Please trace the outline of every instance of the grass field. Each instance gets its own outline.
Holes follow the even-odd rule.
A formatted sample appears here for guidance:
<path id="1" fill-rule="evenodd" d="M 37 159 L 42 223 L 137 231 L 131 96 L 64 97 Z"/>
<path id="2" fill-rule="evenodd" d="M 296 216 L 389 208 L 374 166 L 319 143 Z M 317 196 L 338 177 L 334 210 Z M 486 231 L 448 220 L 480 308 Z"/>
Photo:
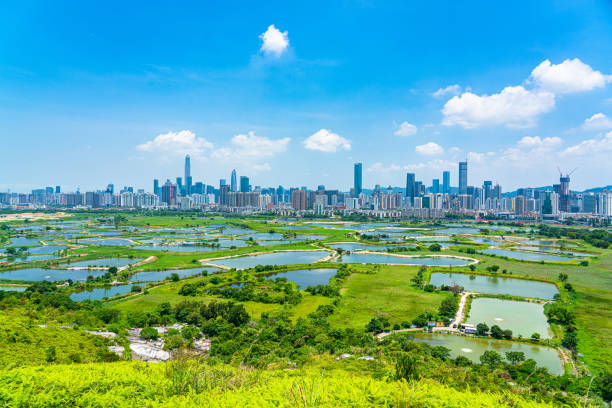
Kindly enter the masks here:
<path id="1" fill-rule="evenodd" d="M 379 316 L 385 316 L 393 324 L 411 320 L 424 312 L 431 312 L 436 313 L 441 302 L 445 297 L 450 295 L 446 293 L 429 293 L 413 286 L 411 280 L 416 274 L 419 268 L 411 266 L 388 266 L 382 265 L 375 274 L 353 273 L 343 285 L 342 293 L 343 297 L 338 309 L 329 319 L 331 326 L 363 329 L 372 317 Z"/>

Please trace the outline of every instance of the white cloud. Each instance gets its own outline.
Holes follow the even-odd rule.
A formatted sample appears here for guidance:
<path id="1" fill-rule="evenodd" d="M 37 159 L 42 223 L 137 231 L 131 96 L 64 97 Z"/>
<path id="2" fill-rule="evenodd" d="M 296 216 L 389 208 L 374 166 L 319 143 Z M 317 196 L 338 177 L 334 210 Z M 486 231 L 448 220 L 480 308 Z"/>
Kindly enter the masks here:
<path id="1" fill-rule="evenodd" d="M 257 164 L 253 165 L 253 169 L 257 172 L 270 171 L 271 169 L 271 168 L 270 164 L 266 162 L 266 163 L 261 164 Z"/>
<path id="2" fill-rule="evenodd" d="M 612 128 L 612 120 L 603 113 L 598 113 L 585 120 L 582 126 L 583 130 L 604 130 Z"/>
<path id="3" fill-rule="evenodd" d="M 434 142 L 428 142 L 428 143 L 421 145 L 416 146 L 414 151 L 422 155 L 438 155 L 444 153 L 444 149 L 441 146 Z"/>
<path id="4" fill-rule="evenodd" d="M 450 147 L 452 148 L 448 149 L 448 152 L 453 155 L 456 154 L 460 153 L 462 150 L 458 147 L 454 146 L 456 147 Z"/>
<path id="5" fill-rule="evenodd" d="M 455 84 L 454 85 L 450 85 L 444 88 L 441 88 L 432 94 L 435 97 L 440 98 L 447 95 L 454 95 L 452 96 L 459 95 L 461 92 L 461 88 L 459 85 Z"/>
<path id="6" fill-rule="evenodd" d="M 525 136 L 519 140 L 517 144 L 519 148 L 524 148 L 542 150 L 549 150 L 562 144 L 562 139 L 558 137 L 546 137 L 542 139 L 538 136 Z"/>
<path id="7" fill-rule="evenodd" d="M 466 92 L 447 101 L 442 111 L 444 117 L 443 124 L 447 126 L 459 125 L 465 128 L 473 128 L 485 125 L 505 125 L 509 127 L 519 128 L 533 126 L 538 115 L 551 111 L 555 104 L 555 97 L 553 93 L 542 90 L 530 91 L 521 86 L 507 87 L 497 94 L 479 96 L 470 92 Z"/>
<path id="8" fill-rule="evenodd" d="M 376 162 L 366 170 L 367 172 L 372 173 L 384 173 L 397 172 L 401 170 L 401 166 L 394 164 L 390 164 L 387 166 L 383 165 L 381 162 Z"/>
<path id="9" fill-rule="evenodd" d="M 559 64 L 553 64 L 547 59 L 537 66 L 532 72 L 530 78 L 533 82 L 542 88 L 553 92 L 557 94 L 563 94 L 588 91 L 598 88 L 604 87 L 606 83 L 612 81 L 612 75 L 605 75 L 598 71 L 592 69 L 589 65 L 585 64 L 578 58 L 568 59 Z"/>
<path id="10" fill-rule="evenodd" d="M 262 39 L 262 45 L 260 50 L 267 55 L 272 55 L 276 57 L 280 57 L 287 49 L 289 45 L 288 33 L 287 31 L 283 32 L 279 31 L 272 23 L 265 32 L 260 35 L 259 38 Z"/>
<path id="11" fill-rule="evenodd" d="M 351 150 L 351 144 L 349 140 L 337 134 L 325 129 L 321 129 L 303 141 L 303 144 L 306 149 L 311 150 L 316 150 L 324 152 L 336 152 L 339 150 Z"/>
<path id="12" fill-rule="evenodd" d="M 468 151 L 467 157 L 467 161 L 470 162 L 481 162 L 485 159 L 486 155 L 485 153 L 469 152 Z"/>
<path id="13" fill-rule="evenodd" d="M 201 156 L 205 151 L 213 148 L 213 144 L 203 138 L 196 137 L 194 133 L 188 130 L 183 130 L 179 132 L 170 132 L 159 135 L 152 140 L 137 146 L 137 149 L 146 152 L 170 155 L 183 155 L 190 154 L 196 156 Z"/>
<path id="14" fill-rule="evenodd" d="M 457 163 L 453 161 L 444 160 L 440 159 L 435 159 L 424 163 L 410 164 L 403 167 L 405 171 L 415 172 L 419 170 L 434 170 L 438 171 L 445 170 L 454 169 L 457 167 Z"/>
<path id="15" fill-rule="evenodd" d="M 417 127 L 405 121 L 400 124 L 400 125 L 398 129 L 394 132 L 394 135 L 399 136 L 408 137 L 406 136 L 411 136 L 417 133 Z"/>
<path id="16" fill-rule="evenodd" d="M 247 134 L 240 134 L 236 135 L 231 139 L 230 146 L 217 149 L 212 154 L 213 158 L 221 159 L 254 160 L 266 157 L 270 157 L 276 154 L 286 151 L 291 138 L 271 139 L 265 137 L 257 136 L 252 131 Z"/>
<path id="17" fill-rule="evenodd" d="M 571 146 L 564 150 L 561 154 L 562 156 L 577 155 L 590 155 L 594 154 L 612 152 L 612 131 L 606 134 L 606 135 L 599 139 L 588 139 L 583 141 L 577 145 Z M 607 154 L 605 155 L 609 158 Z"/>

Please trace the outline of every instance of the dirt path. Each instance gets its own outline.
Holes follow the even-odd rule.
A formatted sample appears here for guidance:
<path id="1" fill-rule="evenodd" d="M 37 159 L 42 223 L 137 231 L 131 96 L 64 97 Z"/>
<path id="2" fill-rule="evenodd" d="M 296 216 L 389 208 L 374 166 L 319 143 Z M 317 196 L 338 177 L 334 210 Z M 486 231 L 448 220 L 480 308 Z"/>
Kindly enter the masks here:
<path id="1" fill-rule="evenodd" d="M 158 258 L 155 256 L 149 256 L 149 257 L 143 260 L 131 265 L 127 265 L 123 267 L 118 268 L 119 271 L 122 271 L 128 268 L 140 266 L 142 265 L 156 261 Z"/>
<path id="2" fill-rule="evenodd" d="M 423 328 L 407 328 L 405 329 L 393 330 L 386 332 L 378 333 L 375 337 L 379 340 L 381 340 L 386 337 L 393 334 L 405 332 L 418 331 L 423 331 Z"/>
<path id="3" fill-rule="evenodd" d="M 458 309 L 454 319 L 451 322 L 447 330 L 459 331 L 459 327 L 461 323 L 465 317 L 465 310 L 467 302 L 468 297 L 475 294 L 475 292 L 463 292 L 460 300 Z M 453 325 L 456 325 L 457 327 L 453 329 Z"/>

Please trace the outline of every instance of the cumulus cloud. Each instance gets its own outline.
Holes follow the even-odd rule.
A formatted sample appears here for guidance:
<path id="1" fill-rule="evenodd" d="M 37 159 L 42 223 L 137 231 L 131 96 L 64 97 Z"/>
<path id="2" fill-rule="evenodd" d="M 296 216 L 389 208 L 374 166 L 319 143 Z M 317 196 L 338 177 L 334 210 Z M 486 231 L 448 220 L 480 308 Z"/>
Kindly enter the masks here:
<path id="1" fill-rule="evenodd" d="M 334 133 L 326 129 L 321 129 L 303 141 L 303 144 L 306 149 L 310 150 L 314 150 L 331 153 L 341 150 L 351 150 L 351 144 L 349 140 Z"/>
<path id="2" fill-rule="evenodd" d="M 403 167 L 405 171 L 415 172 L 421 170 L 430 170 L 441 171 L 446 170 L 453 169 L 457 167 L 457 163 L 452 161 L 440 159 L 435 159 L 427 162 L 423 162 L 414 164 L 408 164 Z"/>
<path id="3" fill-rule="evenodd" d="M 170 132 L 159 135 L 152 140 L 137 146 L 138 150 L 146 152 L 156 153 L 164 155 L 183 155 L 190 154 L 194 156 L 202 156 L 204 152 L 213 148 L 213 144 L 205 139 L 198 137 L 192 132 L 188 130 L 184 130 L 177 132 Z"/>
<path id="4" fill-rule="evenodd" d="M 612 128 L 612 120 L 603 113 L 598 113 L 585 120 L 582 126 L 583 130 L 604 130 Z"/>
<path id="5" fill-rule="evenodd" d="M 555 97 L 553 93 L 543 90 L 530 91 L 521 86 L 505 87 L 500 93 L 480 96 L 470 92 L 466 92 L 447 101 L 442 110 L 444 117 L 443 124 L 447 126 L 459 125 L 465 128 L 473 128 L 485 125 L 505 125 L 509 127 L 520 128 L 533 126 L 538 116 L 553 109 L 555 104 Z"/>
<path id="6" fill-rule="evenodd" d="M 535 84 L 542 88 L 558 94 L 564 94 L 588 91 L 598 88 L 604 87 L 607 83 L 612 81 L 612 75 L 605 75 L 598 71 L 594 70 L 588 65 L 577 58 L 572 59 L 568 59 L 559 64 L 552 64 L 548 59 L 539 64 L 532 72 L 530 78 Z"/>
<path id="7" fill-rule="evenodd" d="M 271 55 L 276 57 L 280 57 L 288 48 L 289 44 L 288 33 L 287 31 L 283 32 L 279 31 L 272 23 L 265 32 L 258 37 L 262 40 L 261 51 L 266 55 Z"/>
<path id="8" fill-rule="evenodd" d="M 428 143 L 421 145 L 416 146 L 415 148 L 415 152 L 420 154 L 423 155 L 438 155 L 444 153 L 444 149 L 441 146 L 434 142 L 428 142 Z"/>
<path id="9" fill-rule="evenodd" d="M 217 149 L 212 154 L 213 157 L 219 159 L 234 159 L 238 160 L 247 159 L 257 159 L 265 157 L 270 157 L 276 154 L 286 151 L 291 138 L 272 139 L 265 137 L 257 136 L 252 131 L 247 134 L 238 134 L 231 138 L 230 146 Z"/>
<path id="10" fill-rule="evenodd" d="M 394 164 L 390 164 L 386 166 L 384 165 L 380 162 L 376 162 L 366 170 L 367 172 L 372 173 L 384 173 L 397 172 L 401 170 L 401 166 Z"/>
<path id="11" fill-rule="evenodd" d="M 548 150 L 552 148 L 557 147 L 562 144 L 562 139 L 558 137 L 549 137 L 541 138 L 538 136 L 525 136 L 517 142 L 518 147 L 532 149 L 540 149 L 538 150 L 546 149 Z"/>
<path id="12" fill-rule="evenodd" d="M 437 91 L 432 94 L 434 97 L 439 98 L 449 95 L 454 95 L 452 96 L 459 95 L 461 92 L 461 88 L 459 85 L 455 84 L 454 85 L 450 85 L 443 88 L 438 89 Z"/>
<path id="13" fill-rule="evenodd" d="M 394 135 L 399 136 L 408 137 L 406 136 L 411 136 L 417 133 L 417 129 L 418 130 L 416 126 L 405 121 L 400 124 L 400 125 L 398 129 L 394 132 Z"/>
<path id="14" fill-rule="evenodd" d="M 257 172 L 270 171 L 271 169 L 271 168 L 270 164 L 266 162 L 266 163 L 261 164 L 257 164 L 253 165 L 253 169 Z"/>
<path id="15" fill-rule="evenodd" d="M 612 152 L 612 132 L 609 132 L 600 138 L 587 139 L 576 145 L 571 146 L 564 150 L 561 154 L 563 156 L 582 155 L 604 153 Z"/>

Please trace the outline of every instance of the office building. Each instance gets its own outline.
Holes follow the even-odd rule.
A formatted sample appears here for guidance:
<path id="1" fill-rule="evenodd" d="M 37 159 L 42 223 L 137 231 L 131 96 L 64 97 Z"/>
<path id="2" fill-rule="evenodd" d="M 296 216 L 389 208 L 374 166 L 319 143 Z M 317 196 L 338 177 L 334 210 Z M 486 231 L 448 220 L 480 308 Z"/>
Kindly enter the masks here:
<path id="1" fill-rule="evenodd" d="M 362 163 L 355 163 L 354 166 L 354 196 L 357 197 L 362 193 Z"/>
<path id="2" fill-rule="evenodd" d="M 433 194 L 437 194 L 440 193 L 440 183 L 439 179 L 433 179 L 432 182 L 432 187 L 431 191 Z"/>
<path id="3" fill-rule="evenodd" d="M 240 192 L 241 192 L 245 193 L 250 191 L 250 189 L 249 178 L 245 176 L 240 176 Z"/>
<path id="4" fill-rule="evenodd" d="M 444 171 L 443 174 L 443 178 L 442 193 L 445 194 L 450 194 L 450 172 L 448 171 Z"/>
<path id="5" fill-rule="evenodd" d="M 177 189 L 177 185 L 171 183 L 168 179 L 165 184 L 161 188 L 161 202 L 165 203 L 170 206 L 176 205 Z"/>
<path id="6" fill-rule="evenodd" d="M 414 201 L 414 197 L 416 196 L 415 191 L 415 174 L 413 173 L 407 173 L 406 180 L 406 184 L 405 195 L 409 200 L 411 205 Z"/>
<path id="7" fill-rule="evenodd" d="M 469 162 L 465 161 L 463 162 L 459 162 L 459 166 L 458 191 L 459 195 L 468 193 L 467 192 L 468 178 L 468 163 Z"/>
<path id="8" fill-rule="evenodd" d="M 306 197 L 307 195 L 305 190 L 293 190 L 291 194 L 292 206 L 292 208 L 298 211 L 306 210 L 306 201 L 307 203 Z"/>
<path id="9" fill-rule="evenodd" d="M 232 170 L 230 182 L 230 191 L 233 192 L 237 192 L 237 187 L 238 189 L 237 182 L 237 176 L 235 168 L 234 170 Z"/>
<path id="10" fill-rule="evenodd" d="M 192 186 L 191 168 L 190 163 L 190 156 L 186 154 L 185 161 L 184 177 L 185 185 L 185 192 L 187 195 L 191 194 Z"/>
<path id="11" fill-rule="evenodd" d="M 160 196 L 161 192 L 160 191 L 159 185 L 159 181 L 158 179 L 154 179 L 153 182 L 153 194 Z"/>

